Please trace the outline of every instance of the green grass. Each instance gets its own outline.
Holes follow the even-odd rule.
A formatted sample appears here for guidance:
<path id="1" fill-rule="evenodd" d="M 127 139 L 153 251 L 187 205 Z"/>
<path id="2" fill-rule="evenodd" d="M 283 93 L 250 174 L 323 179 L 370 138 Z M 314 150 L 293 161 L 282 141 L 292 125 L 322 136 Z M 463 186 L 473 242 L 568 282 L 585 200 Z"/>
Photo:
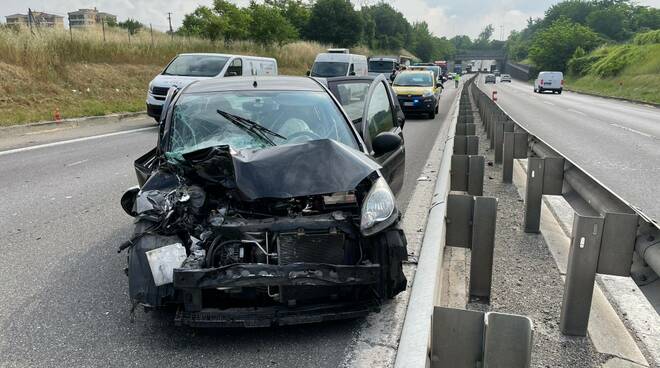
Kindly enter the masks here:
<path id="1" fill-rule="evenodd" d="M 572 90 L 606 96 L 622 98 L 644 102 L 660 104 L 660 53 L 660 44 L 649 42 L 656 36 L 645 36 L 642 40 L 632 44 L 604 46 L 579 59 L 582 76 L 568 75 L 567 80 L 567 88 Z"/>

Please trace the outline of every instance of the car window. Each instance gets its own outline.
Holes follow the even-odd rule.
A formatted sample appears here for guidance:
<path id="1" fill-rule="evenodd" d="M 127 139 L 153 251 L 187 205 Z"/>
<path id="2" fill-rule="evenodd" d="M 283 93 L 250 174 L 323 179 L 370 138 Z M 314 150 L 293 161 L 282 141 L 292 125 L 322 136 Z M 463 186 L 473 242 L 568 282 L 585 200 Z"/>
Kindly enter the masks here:
<path id="1" fill-rule="evenodd" d="M 338 83 L 336 88 L 337 90 L 337 98 L 352 121 L 354 121 L 362 117 L 366 98 L 370 85 L 369 81 L 361 81 L 357 82 L 346 82 Z"/>
<path id="2" fill-rule="evenodd" d="M 393 85 L 398 86 L 406 86 L 427 87 L 434 86 L 433 82 L 432 73 L 419 73 L 421 72 L 413 73 L 404 73 L 397 74 L 397 76 L 393 82 Z"/>
<path id="3" fill-rule="evenodd" d="M 345 62 L 315 62 L 313 65 L 310 76 L 321 77 L 327 77 L 346 76 L 348 70 L 349 64 Z"/>
<path id="4" fill-rule="evenodd" d="M 228 57 L 211 55 L 180 55 L 169 64 L 162 75 L 190 76 L 201 77 L 210 77 L 217 76 L 222 70 L 229 58 Z"/>
<path id="5" fill-rule="evenodd" d="M 346 119 L 329 95 L 325 92 L 293 91 L 233 91 L 227 92 L 188 94 L 181 96 L 174 107 L 168 145 L 168 153 L 175 156 L 211 146 L 228 145 L 237 150 L 247 149 L 252 150 L 272 146 L 271 140 L 275 145 L 293 144 L 322 139 L 332 139 L 357 149 L 357 142 Z M 253 121 L 284 138 L 264 133 L 266 140 L 258 134 L 224 117 L 217 110 Z"/>
<path id="6" fill-rule="evenodd" d="M 368 65 L 368 69 L 370 72 L 385 73 L 391 73 L 392 71 L 395 67 L 395 62 L 393 61 L 381 60 L 371 60 Z"/>
<path id="7" fill-rule="evenodd" d="M 385 85 L 380 81 L 373 92 L 369 105 L 367 113 L 367 132 L 370 142 L 380 133 L 392 130 L 394 126 L 393 116 L 389 97 Z"/>
<path id="8" fill-rule="evenodd" d="M 225 76 L 241 76 L 242 74 L 242 60 L 239 58 L 235 59 L 234 59 L 227 69 Z"/>

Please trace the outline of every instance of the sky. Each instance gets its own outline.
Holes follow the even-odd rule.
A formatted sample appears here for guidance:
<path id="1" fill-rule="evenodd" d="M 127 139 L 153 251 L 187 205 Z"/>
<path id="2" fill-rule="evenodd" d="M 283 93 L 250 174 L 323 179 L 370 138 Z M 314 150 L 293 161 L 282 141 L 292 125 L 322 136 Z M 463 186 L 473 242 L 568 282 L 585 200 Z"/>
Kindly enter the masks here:
<path id="1" fill-rule="evenodd" d="M 492 24 L 495 28 L 493 39 L 500 39 L 502 34 L 506 37 L 511 30 L 519 30 L 525 27 L 527 19 L 531 17 L 541 17 L 547 8 L 560 0 L 389 0 L 390 4 L 404 15 L 411 23 L 415 21 L 426 21 L 431 31 L 437 36 L 446 36 L 450 38 L 458 34 L 466 34 L 472 38 L 476 37 L 486 24 Z M 4 16 L 16 13 L 27 13 L 27 7 L 37 10 L 66 16 L 67 12 L 82 8 L 96 7 L 100 11 L 116 14 L 121 21 L 131 17 L 145 24 L 152 24 L 154 28 L 164 30 L 168 29 L 167 13 L 171 11 L 173 25 L 175 29 L 180 25 L 184 15 L 191 12 L 199 5 L 211 5 L 213 0 L 41 0 L 0 0 L 0 22 L 5 22 Z M 638 0 L 637 4 L 660 7 L 660 0 Z M 356 6 L 376 3 L 380 0 L 352 0 Z M 233 0 L 233 2 L 243 6 L 248 4 L 250 0 Z"/>

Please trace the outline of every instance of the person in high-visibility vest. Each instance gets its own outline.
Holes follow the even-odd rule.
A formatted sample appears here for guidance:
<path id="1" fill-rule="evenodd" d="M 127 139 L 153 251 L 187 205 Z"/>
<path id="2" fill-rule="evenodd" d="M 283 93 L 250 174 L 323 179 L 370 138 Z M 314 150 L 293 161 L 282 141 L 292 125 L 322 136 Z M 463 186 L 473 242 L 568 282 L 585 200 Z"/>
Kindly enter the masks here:
<path id="1" fill-rule="evenodd" d="M 455 85 L 456 88 L 458 88 L 460 80 L 460 78 L 461 78 L 459 73 L 456 73 L 454 77 Z"/>

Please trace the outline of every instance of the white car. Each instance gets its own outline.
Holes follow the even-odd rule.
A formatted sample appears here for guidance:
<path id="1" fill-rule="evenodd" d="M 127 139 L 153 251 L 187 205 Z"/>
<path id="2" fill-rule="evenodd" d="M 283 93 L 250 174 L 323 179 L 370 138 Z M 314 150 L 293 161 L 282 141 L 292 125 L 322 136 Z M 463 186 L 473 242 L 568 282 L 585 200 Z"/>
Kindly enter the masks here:
<path id="1" fill-rule="evenodd" d="M 511 82 L 511 76 L 508 74 L 502 74 L 500 77 L 500 82 Z"/>
<path id="2" fill-rule="evenodd" d="M 211 53 L 188 53 L 178 55 L 166 66 L 164 70 L 149 83 L 146 102 L 148 115 L 159 121 L 163 104 L 171 87 L 182 88 L 195 81 L 221 77 L 261 75 L 268 76 L 274 76 L 278 74 L 277 61 L 273 58 Z"/>
<path id="3" fill-rule="evenodd" d="M 534 92 L 541 93 L 545 91 L 552 91 L 550 92 L 561 94 L 563 89 L 564 82 L 563 73 L 556 71 L 541 71 L 538 75 L 534 83 Z"/>

